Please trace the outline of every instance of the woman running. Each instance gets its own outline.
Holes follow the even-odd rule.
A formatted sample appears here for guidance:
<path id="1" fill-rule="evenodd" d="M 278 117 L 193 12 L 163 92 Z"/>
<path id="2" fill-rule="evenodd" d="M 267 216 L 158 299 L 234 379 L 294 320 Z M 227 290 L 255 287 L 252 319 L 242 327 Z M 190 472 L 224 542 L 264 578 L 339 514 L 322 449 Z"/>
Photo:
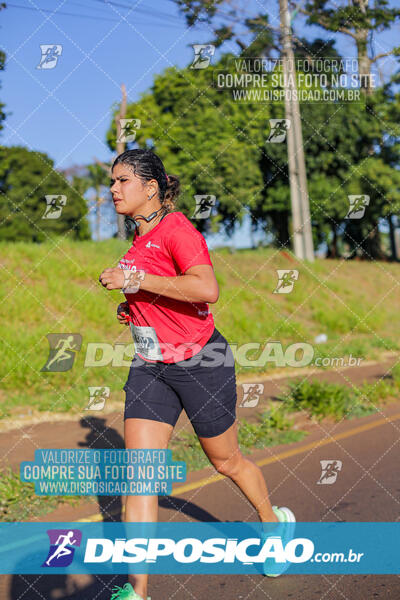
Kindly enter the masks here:
<path id="1" fill-rule="evenodd" d="M 133 243 L 116 268 L 106 268 L 98 278 L 106 289 L 123 289 L 126 299 L 117 309 L 117 318 L 121 324 L 130 325 L 135 344 L 135 354 L 124 389 L 126 396 L 124 418 L 125 449 L 167 449 L 175 425 L 182 410 L 184 409 L 208 458 L 217 471 L 232 480 L 255 508 L 262 522 L 295 522 L 294 515 L 289 509 L 271 506 L 265 481 L 260 468 L 241 453 L 238 443 L 236 416 L 236 384 L 234 360 L 230 346 L 215 326 L 208 304 L 218 302 L 219 290 L 205 239 L 184 214 L 174 210 L 180 187 L 178 178 L 167 174 L 160 158 L 150 150 L 135 149 L 127 151 L 118 156 L 112 166 L 111 191 L 117 213 L 131 218 L 135 226 Z M 133 496 L 126 496 L 125 517 L 126 522 L 158 522 L 158 496 Z M 142 600 L 147 598 L 148 574 L 128 575 L 129 582 L 113 594 L 112 599 Z M 220 350 L 219 359 L 215 360 L 215 348 Z"/>

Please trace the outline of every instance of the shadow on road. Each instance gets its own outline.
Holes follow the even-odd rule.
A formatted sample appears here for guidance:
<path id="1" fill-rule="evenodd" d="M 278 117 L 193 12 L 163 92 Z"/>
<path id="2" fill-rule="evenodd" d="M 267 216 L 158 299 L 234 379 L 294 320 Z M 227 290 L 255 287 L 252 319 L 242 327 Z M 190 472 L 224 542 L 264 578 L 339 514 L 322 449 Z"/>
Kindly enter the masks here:
<path id="1" fill-rule="evenodd" d="M 7 600 L 21 600 L 25 598 L 32 600 L 110 600 L 114 586 L 123 586 L 127 579 L 127 575 L 94 575 L 90 574 L 74 575 L 49 575 L 13 575 L 11 581 Z M 105 419 L 96 417 L 85 417 L 80 420 L 81 427 L 87 430 L 85 440 L 79 443 L 80 447 L 99 449 L 124 449 L 124 440 L 117 430 L 109 427 Z M 207 511 L 193 503 L 178 497 L 168 496 L 159 496 L 159 506 L 171 510 L 180 512 L 194 520 L 205 522 L 217 522 L 221 521 Z M 104 522 L 122 522 L 122 504 L 121 497 L 97 496 L 99 510 Z M 27 564 L 28 559 L 23 562 Z"/>
<path id="2" fill-rule="evenodd" d="M 78 442 L 80 447 L 95 449 L 124 449 L 124 440 L 117 430 L 108 426 L 105 418 L 91 417 L 85 417 L 80 420 L 81 427 L 87 429 L 86 438 L 83 442 Z M 122 504 L 121 497 L 117 496 L 97 496 L 99 511 L 102 516 L 104 522 L 121 521 L 122 511 Z"/>

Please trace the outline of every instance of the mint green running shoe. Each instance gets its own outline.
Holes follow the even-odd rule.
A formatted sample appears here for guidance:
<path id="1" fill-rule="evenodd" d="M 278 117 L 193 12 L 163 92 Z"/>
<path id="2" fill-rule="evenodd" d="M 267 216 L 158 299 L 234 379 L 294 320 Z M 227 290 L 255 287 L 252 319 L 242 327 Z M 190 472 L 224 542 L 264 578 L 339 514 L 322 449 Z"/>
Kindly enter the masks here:
<path id="1" fill-rule="evenodd" d="M 113 593 L 110 600 L 144 600 L 140 595 L 136 593 L 134 589 L 130 583 L 126 583 L 123 587 L 116 586 L 112 589 Z M 151 598 L 147 596 L 147 600 L 151 600 Z"/>
<path id="2" fill-rule="evenodd" d="M 279 523 L 262 523 L 266 526 L 261 536 L 261 539 L 264 544 L 267 538 L 277 537 L 281 537 L 283 548 L 294 536 L 296 519 L 293 513 L 289 508 L 273 506 L 273 511 L 279 520 Z M 270 577 L 277 577 L 289 568 L 290 564 L 289 562 L 277 563 L 280 572 L 272 573 L 268 572 L 268 568 L 271 564 L 268 558 L 263 565 L 263 575 Z"/>

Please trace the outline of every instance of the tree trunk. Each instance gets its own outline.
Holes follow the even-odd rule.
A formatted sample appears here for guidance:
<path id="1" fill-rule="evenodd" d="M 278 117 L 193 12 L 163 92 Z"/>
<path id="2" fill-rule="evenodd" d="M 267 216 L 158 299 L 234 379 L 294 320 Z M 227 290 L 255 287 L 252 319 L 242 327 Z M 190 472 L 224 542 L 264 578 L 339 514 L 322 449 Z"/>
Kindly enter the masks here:
<path id="1" fill-rule="evenodd" d="M 276 245 L 280 250 L 285 249 L 289 250 L 293 247 L 290 240 L 289 225 L 289 216 L 287 211 L 271 211 L 271 217 L 275 231 L 276 235 Z"/>
<path id="2" fill-rule="evenodd" d="M 399 258 L 397 250 L 397 246 L 395 238 L 395 230 L 393 222 L 393 215 L 391 214 L 387 217 L 389 228 L 389 234 L 391 253 L 391 260 L 394 261 L 399 261 Z"/>
<path id="3" fill-rule="evenodd" d="M 355 38 L 357 50 L 358 64 L 360 83 L 361 88 L 364 89 L 367 95 L 371 94 L 373 90 L 371 79 L 371 61 L 368 55 L 368 43 L 369 29 L 360 29 L 356 31 Z M 361 12 L 365 14 L 368 7 L 368 0 L 353 0 L 354 5 L 359 7 Z"/>
<path id="4" fill-rule="evenodd" d="M 364 254 L 364 258 L 368 260 L 386 260 L 387 256 L 385 254 L 382 249 L 381 242 L 381 237 L 378 225 L 378 222 L 372 223 L 373 227 L 365 239 L 363 239 L 362 245 L 362 249 Z"/>
<path id="5" fill-rule="evenodd" d="M 337 231 L 337 227 L 335 223 L 332 223 L 332 239 L 328 249 L 327 257 L 330 258 L 337 258 L 338 256 L 338 245 L 337 247 L 338 240 Z"/>

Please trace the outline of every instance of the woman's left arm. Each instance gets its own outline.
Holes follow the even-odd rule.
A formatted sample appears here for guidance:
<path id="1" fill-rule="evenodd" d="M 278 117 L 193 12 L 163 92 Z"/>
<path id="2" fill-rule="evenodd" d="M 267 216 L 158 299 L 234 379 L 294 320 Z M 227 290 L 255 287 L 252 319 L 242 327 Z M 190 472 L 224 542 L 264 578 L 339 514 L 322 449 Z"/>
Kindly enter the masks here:
<path id="1" fill-rule="evenodd" d="M 199 302 L 216 303 L 219 296 L 219 287 L 214 272 L 213 267 L 209 265 L 196 265 L 191 267 L 182 275 L 174 277 L 168 277 L 149 274 L 146 274 L 141 284 L 140 288 L 144 290 L 175 299 L 190 302 Z"/>
<path id="2" fill-rule="evenodd" d="M 212 265 L 196 265 L 188 268 L 183 275 L 172 277 L 162 276 L 146 273 L 143 279 L 138 280 L 141 289 L 156 294 L 179 300 L 189 302 L 202 302 L 213 303 L 217 302 L 219 295 L 219 289 Z M 125 284 L 125 279 L 123 270 L 119 268 L 110 268 L 104 270 L 98 279 L 106 289 L 122 289 Z"/>

